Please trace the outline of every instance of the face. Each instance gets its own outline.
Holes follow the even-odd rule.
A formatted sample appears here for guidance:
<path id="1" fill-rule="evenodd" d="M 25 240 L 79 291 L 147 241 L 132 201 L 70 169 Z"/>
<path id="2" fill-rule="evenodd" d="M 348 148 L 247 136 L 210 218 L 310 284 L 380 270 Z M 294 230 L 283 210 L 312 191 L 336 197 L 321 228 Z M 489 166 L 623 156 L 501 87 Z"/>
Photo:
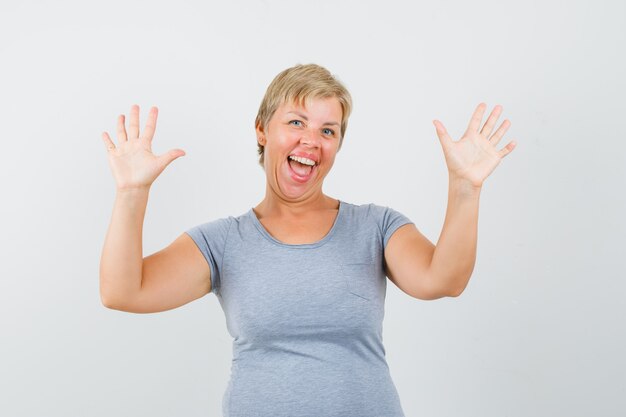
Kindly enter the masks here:
<path id="1" fill-rule="evenodd" d="M 333 165 L 340 140 L 340 126 L 342 115 L 342 109 L 338 100 L 332 97 L 321 99 L 310 99 L 304 108 L 294 103 L 285 103 L 278 108 L 264 130 L 257 127 L 257 140 L 264 148 L 264 166 L 268 183 L 274 193 L 286 200 L 302 200 L 320 193 L 323 181 Z M 293 160 L 295 156 L 299 161 Z"/>

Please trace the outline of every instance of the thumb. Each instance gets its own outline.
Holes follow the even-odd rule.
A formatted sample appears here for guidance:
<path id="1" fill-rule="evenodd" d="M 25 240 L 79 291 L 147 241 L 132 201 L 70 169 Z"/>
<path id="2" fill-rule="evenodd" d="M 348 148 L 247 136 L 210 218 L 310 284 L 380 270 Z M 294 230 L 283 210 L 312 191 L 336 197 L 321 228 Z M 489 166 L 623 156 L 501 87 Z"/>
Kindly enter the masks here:
<path id="1" fill-rule="evenodd" d="M 436 131 L 442 146 L 445 148 L 451 145 L 453 141 L 451 137 L 449 135 L 447 131 L 441 122 L 435 119 L 434 121 L 433 119 L 433 124 L 435 125 Z"/>
<path id="2" fill-rule="evenodd" d="M 164 168 L 168 166 L 171 162 L 179 157 L 186 155 L 185 151 L 181 149 L 173 149 L 159 157 L 159 161 L 163 167 Z"/>

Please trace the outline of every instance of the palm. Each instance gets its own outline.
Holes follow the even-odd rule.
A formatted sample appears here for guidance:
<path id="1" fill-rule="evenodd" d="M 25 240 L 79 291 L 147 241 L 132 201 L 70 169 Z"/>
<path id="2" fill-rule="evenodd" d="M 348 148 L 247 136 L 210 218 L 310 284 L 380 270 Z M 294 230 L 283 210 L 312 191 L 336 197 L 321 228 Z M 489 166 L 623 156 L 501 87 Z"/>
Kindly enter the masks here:
<path id="1" fill-rule="evenodd" d="M 150 144 L 146 140 L 139 139 L 135 140 L 130 140 L 123 143 L 115 149 L 109 152 L 109 161 L 114 177 L 119 188 L 126 188 L 134 186 L 148 185 L 152 183 L 165 168 L 161 165 L 158 158 L 152 152 Z"/>
<path id="2" fill-rule="evenodd" d="M 434 122 L 443 150 L 447 166 L 451 177 L 468 181 L 473 186 L 480 187 L 487 178 L 500 162 L 502 158 L 512 151 L 515 146 L 515 142 L 511 142 L 500 151 L 496 150 L 496 146 L 510 125 L 509 121 L 505 120 L 494 134 L 490 137 L 493 128 L 502 110 L 501 106 L 495 107 L 482 129 L 480 127 L 486 106 L 482 103 L 476 108 L 469 125 L 461 140 L 455 142 L 451 139 L 442 123 L 436 120 Z"/>
<path id="3" fill-rule="evenodd" d="M 117 132 L 119 145 L 115 145 L 106 132 L 103 133 L 103 138 L 108 150 L 109 163 L 117 185 L 118 189 L 143 188 L 149 187 L 168 164 L 178 157 L 185 155 L 184 150 L 174 149 L 160 156 L 153 155 L 151 147 L 156 125 L 158 110 L 155 106 L 151 108 L 145 128 L 141 136 L 139 130 L 139 109 L 138 105 L 132 105 L 128 134 L 126 132 L 124 115 L 120 115 L 118 119 Z"/>

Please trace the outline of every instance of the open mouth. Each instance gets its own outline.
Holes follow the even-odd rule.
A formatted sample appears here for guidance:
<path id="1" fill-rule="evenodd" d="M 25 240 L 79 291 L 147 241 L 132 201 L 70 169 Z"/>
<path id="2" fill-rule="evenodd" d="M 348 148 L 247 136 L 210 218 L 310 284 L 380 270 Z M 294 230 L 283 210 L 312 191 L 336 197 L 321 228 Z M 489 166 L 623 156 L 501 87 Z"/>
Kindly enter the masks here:
<path id="1" fill-rule="evenodd" d="M 301 182 L 305 182 L 309 180 L 313 173 L 317 168 L 317 164 L 311 165 L 305 161 L 302 162 L 288 157 L 287 159 L 290 169 L 292 176 L 296 181 Z"/>

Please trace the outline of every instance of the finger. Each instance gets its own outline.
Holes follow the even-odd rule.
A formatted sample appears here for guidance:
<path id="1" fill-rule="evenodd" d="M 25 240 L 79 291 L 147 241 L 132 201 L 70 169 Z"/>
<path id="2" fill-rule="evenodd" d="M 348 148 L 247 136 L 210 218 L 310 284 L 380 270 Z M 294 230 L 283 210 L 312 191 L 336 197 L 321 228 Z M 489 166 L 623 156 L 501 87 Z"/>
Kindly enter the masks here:
<path id="1" fill-rule="evenodd" d="M 158 108 L 154 105 L 150 110 L 146 124 L 146 126 L 142 134 L 142 138 L 147 139 L 145 140 L 152 141 L 156 127 L 156 123 L 158 114 Z"/>
<path id="2" fill-rule="evenodd" d="M 137 139 L 139 136 L 139 106 L 135 104 L 131 106 L 130 116 L 129 129 L 129 139 Z"/>
<path id="3" fill-rule="evenodd" d="M 453 141 L 443 124 L 439 121 L 435 119 L 433 123 L 435 126 L 437 134 L 442 145 L 445 148 L 451 145 Z"/>
<path id="4" fill-rule="evenodd" d="M 498 152 L 501 158 L 503 158 L 514 150 L 517 144 L 515 141 L 512 141 L 503 148 L 503 149 Z"/>
<path id="5" fill-rule="evenodd" d="M 104 143 L 108 151 L 115 149 L 115 145 L 109 136 L 107 132 L 103 132 L 102 134 L 102 138 Z"/>
<path id="6" fill-rule="evenodd" d="M 464 136 L 472 132 L 479 132 L 480 125 L 486 108 L 486 104 L 481 102 L 477 107 L 474 112 L 472 116 L 469 124 Z"/>
<path id="7" fill-rule="evenodd" d="M 121 114 L 123 115 L 118 116 L 117 133 L 118 138 L 118 142 L 121 144 L 123 142 L 127 141 L 127 136 L 125 128 L 125 115 Z"/>
<path id="8" fill-rule="evenodd" d="M 159 157 L 159 161 L 163 167 L 164 168 L 168 166 L 171 162 L 179 157 L 186 155 L 185 151 L 181 149 L 173 149 L 164 154 Z"/>
<path id="9" fill-rule="evenodd" d="M 495 146 L 499 143 L 501 139 L 508 129 L 510 127 L 511 123 L 508 119 L 505 119 L 498 129 L 491 138 L 489 138 L 490 143 L 494 146 Z"/>
<path id="10" fill-rule="evenodd" d="M 496 105 L 487 120 L 480 133 L 486 138 L 488 138 L 494 126 L 502 111 L 502 106 Z"/>

